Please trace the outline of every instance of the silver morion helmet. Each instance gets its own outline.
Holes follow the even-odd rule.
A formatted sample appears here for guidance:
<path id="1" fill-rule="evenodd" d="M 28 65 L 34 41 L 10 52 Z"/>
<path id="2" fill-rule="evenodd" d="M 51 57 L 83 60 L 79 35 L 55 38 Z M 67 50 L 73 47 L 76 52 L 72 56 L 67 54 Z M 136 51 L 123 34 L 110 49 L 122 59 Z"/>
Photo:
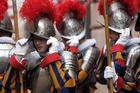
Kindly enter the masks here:
<path id="1" fill-rule="evenodd" d="M 44 19 L 40 19 L 35 26 L 35 23 L 34 26 L 34 30 L 33 28 L 31 34 L 37 36 L 47 39 L 49 39 L 50 36 L 55 36 L 55 31 L 54 26 L 52 22 L 53 21 L 51 21 L 47 18 L 42 18 Z"/>
<path id="2" fill-rule="evenodd" d="M 58 13 L 57 11 L 60 20 L 59 29 L 60 32 L 62 37 L 68 39 L 72 39 L 73 37 L 77 37 L 79 40 L 83 38 L 85 35 L 85 30 L 84 26 L 86 13 L 86 7 L 79 2 L 80 1 L 74 0 L 66 0 L 64 1 L 58 5 L 57 10 L 58 8 Z"/>
<path id="3" fill-rule="evenodd" d="M 31 27 L 31 35 L 33 35 L 41 37 L 47 39 L 49 39 L 50 36 L 55 36 L 55 29 L 53 25 L 54 22 L 56 17 L 56 7 L 52 1 L 50 0 L 42 0 L 44 1 L 38 0 L 25 0 L 25 2 L 23 2 L 22 8 L 20 10 L 20 14 L 22 18 L 27 20 L 27 22 L 30 26 L 31 23 L 31 25 L 29 29 L 30 30 Z"/>
<path id="4" fill-rule="evenodd" d="M 7 13 L 6 13 L 3 19 L 3 20 L 0 21 L 0 30 L 9 32 L 13 33 L 14 32 L 13 29 L 11 20 Z"/>
<path id="5" fill-rule="evenodd" d="M 129 28 L 132 23 L 133 19 L 131 15 L 127 13 L 129 12 L 126 11 L 126 8 L 119 2 L 113 1 L 110 5 L 108 10 L 109 20 L 109 29 L 110 29 L 118 33 L 121 33 L 121 29 Z"/>
<path id="6" fill-rule="evenodd" d="M 82 35 L 80 34 L 85 34 L 84 29 L 84 25 L 82 21 L 80 20 L 74 19 L 76 18 L 71 18 L 67 16 L 65 16 L 61 24 L 60 25 L 60 29 L 62 37 L 69 39 L 70 39 L 70 37 L 75 36 Z"/>

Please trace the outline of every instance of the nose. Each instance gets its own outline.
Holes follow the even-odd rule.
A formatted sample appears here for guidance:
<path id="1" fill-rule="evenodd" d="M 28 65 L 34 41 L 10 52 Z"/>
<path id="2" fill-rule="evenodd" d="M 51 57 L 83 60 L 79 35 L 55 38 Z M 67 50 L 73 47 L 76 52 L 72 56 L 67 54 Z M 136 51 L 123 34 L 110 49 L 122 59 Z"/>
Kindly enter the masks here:
<path id="1" fill-rule="evenodd" d="M 36 44 L 37 42 L 38 46 L 40 44 L 40 40 L 37 40 Z"/>
<path id="2" fill-rule="evenodd" d="M 40 44 L 40 40 L 38 39 L 35 40 L 36 45 L 39 45 Z"/>

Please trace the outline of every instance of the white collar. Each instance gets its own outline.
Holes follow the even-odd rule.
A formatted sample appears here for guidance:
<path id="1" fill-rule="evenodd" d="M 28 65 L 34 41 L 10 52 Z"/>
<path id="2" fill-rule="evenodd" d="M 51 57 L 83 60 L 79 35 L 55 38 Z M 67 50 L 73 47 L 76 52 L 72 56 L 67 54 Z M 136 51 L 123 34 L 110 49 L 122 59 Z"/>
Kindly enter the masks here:
<path id="1" fill-rule="evenodd" d="M 0 37 L 0 43 L 4 43 L 11 44 L 15 44 L 15 41 L 10 37 Z"/>
<path id="2" fill-rule="evenodd" d="M 96 44 L 96 40 L 94 39 L 87 39 L 85 42 L 78 46 L 78 50 L 79 52 L 88 48 L 91 46 L 92 46 Z"/>
<path id="3" fill-rule="evenodd" d="M 140 38 L 133 38 L 131 39 L 130 39 L 129 43 L 126 45 L 129 46 L 136 44 L 140 44 Z"/>

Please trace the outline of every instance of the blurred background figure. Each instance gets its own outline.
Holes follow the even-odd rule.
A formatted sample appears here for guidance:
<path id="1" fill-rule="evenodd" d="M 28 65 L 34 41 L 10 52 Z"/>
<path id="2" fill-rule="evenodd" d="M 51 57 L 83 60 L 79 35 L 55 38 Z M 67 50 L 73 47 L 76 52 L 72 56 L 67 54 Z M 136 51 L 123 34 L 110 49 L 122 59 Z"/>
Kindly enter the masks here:
<path id="1" fill-rule="evenodd" d="M 10 18 L 7 12 L 8 6 L 8 4 L 6 0 L 1 0 L 0 3 L 1 8 L 0 11 L 0 75 L 1 73 L 0 78 L 1 81 L 4 72 L 8 64 L 8 61 L 12 53 L 12 50 L 15 44 L 15 42 L 12 38 L 12 35 L 14 32 L 12 25 L 11 19 Z"/>
<path id="2" fill-rule="evenodd" d="M 109 18 L 108 20 L 109 24 L 110 43 L 112 59 L 112 68 L 108 66 L 107 67 L 106 48 L 106 44 L 103 48 L 100 54 L 100 57 L 97 64 L 97 69 L 96 76 L 98 81 L 103 84 L 106 84 L 106 79 L 111 78 L 113 78 L 114 90 L 114 92 L 118 92 L 123 91 L 123 89 L 124 81 L 122 84 L 122 81 L 124 77 L 126 68 L 127 68 L 126 64 L 128 55 L 129 54 L 131 49 L 134 45 L 139 43 L 139 38 L 131 39 L 132 37 L 131 30 L 135 23 L 134 20 L 135 16 L 138 12 L 138 0 L 132 1 L 134 2 L 130 4 L 130 2 L 126 0 L 110 0 L 112 1 L 107 0 L 108 7 L 107 10 Z M 103 0 L 100 0 L 98 7 L 98 10 L 101 15 L 104 15 L 103 6 Z M 136 42 L 132 42 L 136 40 L 138 41 Z M 103 24 L 102 24 L 103 26 L 105 25 Z M 127 90 L 128 89 L 124 90 L 127 91 Z M 133 90 L 132 90 L 133 92 L 135 91 Z"/>

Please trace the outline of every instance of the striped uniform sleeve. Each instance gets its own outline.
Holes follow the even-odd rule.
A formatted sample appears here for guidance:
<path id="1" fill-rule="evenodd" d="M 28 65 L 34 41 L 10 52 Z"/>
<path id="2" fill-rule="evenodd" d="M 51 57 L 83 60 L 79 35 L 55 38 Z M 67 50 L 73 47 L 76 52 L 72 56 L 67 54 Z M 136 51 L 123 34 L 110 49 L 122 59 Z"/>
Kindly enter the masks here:
<path id="1" fill-rule="evenodd" d="M 95 81 L 96 83 L 94 71 L 95 69 L 91 72 L 91 75 L 87 75 L 89 74 L 85 71 L 81 69 L 82 64 L 83 60 L 80 58 L 79 57 L 78 64 L 78 68 L 79 72 L 78 75 L 78 79 L 76 83 L 77 83 L 77 93 L 94 93 L 95 89 Z"/>
<path id="2" fill-rule="evenodd" d="M 103 48 L 102 48 L 99 59 L 98 60 L 96 66 L 96 72 L 95 70 L 96 79 L 102 84 L 106 84 L 107 82 L 105 78 L 104 77 L 104 72 L 105 68 L 107 65 L 107 59 L 103 54 Z"/>
<path id="3" fill-rule="evenodd" d="M 116 88 L 118 92 L 122 90 L 129 91 L 131 91 L 133 93 L 137 93 L 137 89 L 138 90 L 136 86 L 136 84 L 139 84 L 136 82 L 139 82 L 140 76 L 140 69 L 137 69 L 137 70 L 134 77 L 135 77 L 135 81 L 131 82 L 126 81 L 128 80 L 122 79 L 123 78 L 119 77 L 116 83 Z"/>
<path id="4" fill-rule="evenodd" d="M 76 93 L 77 89 L 76 87 L 76 83 L 75 79 L 69 76 L 68 71 L 67 69 L 66 71 L 66 69 L 62 67 L 62 65 L 60 61 L 61 60 L 58 54 L 59 53 L 55 53 L 51 54 L 45 57 L 40 64 L 41 67 L 43 68 L 47 66 L 49 67 L 50 74 L 53 81 L 54 88 L 58 91 L 56 92 L 65 93 Z"/>
<path id="5" fill-rule="evenodd" d="M 119 76 L 115 85 L 115 87 L 117 91 L 118 92 L 123 91 L 121 90 L 128 92 L 132 92 L 136 91 L 136 86 L 135 82 L 128 82 L 122 78 L 124 76 L 126 68 L 126 55 L 123 51 L 123 46 L 121 44 L 117 44 L 113 46 L 112 45 L 111 52 L 113 60 L 114 63 L 115 61 L 115 68 L 116 72 L 118 75 Z"/>
<path id="6" fill-rule="evenodd" d="M 129 82 L 125 80 L 119 76 L 117 80 L 115 85 L 113 86 L 116 88 L 117 92 L 126 91 L 124 92 L 131 93 L 136 93 L 137 89 L 136 88 L 136 82 Z"/>
<path id="7" fill-rule="evenodd" d="M 112 46 L 111 50 L 113 62 L 115 62 L 115 69 L 117 74 L 122 77 L 124 76 L 126 68 L 126 55 L 123 51 L 123 46 L 119 44 L 115 44 L 117 45 Z"/>
<path id="8" fill-rule="evenodd" d="M 9 63 L 7 67 L 5 72 L 4 73 L 2 80 L 0 83 L 0 89 L 1 87 L 0 93 L 19 93 L 20 91 L 21 84 L 19 78 L 19 68 L 20 70 L 23 69 L 25 67 L 24 64 L 19 63 L 16 59 L 14 55 L 13 54 L 9 60 Z"/>

